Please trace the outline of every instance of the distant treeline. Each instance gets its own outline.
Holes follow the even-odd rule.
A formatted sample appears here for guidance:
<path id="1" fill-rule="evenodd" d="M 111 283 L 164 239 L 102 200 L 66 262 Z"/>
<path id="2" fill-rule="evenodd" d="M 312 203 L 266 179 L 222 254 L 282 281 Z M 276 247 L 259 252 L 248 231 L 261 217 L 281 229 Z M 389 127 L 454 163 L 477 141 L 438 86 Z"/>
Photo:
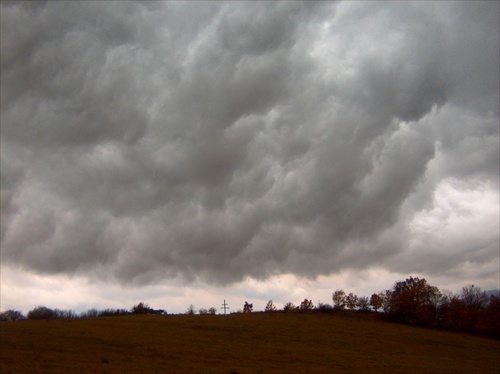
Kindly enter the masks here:
<path id="1" fill-rule="evenodd" d="M 500 339 L 500 301 L 498 290 L 495 294 L 489 295 L 473 285 L 463 287 L 459 294 L 453 294 L 449 292 L 441 292 L 437 287 L 429 285 L 426 280 L 411 276 L 405 280 L 395 283 L 392 289 L 373 294 L 369 297 L 359 297 L 352 293 L 346 293 L 343 289 L 338 289 L 332 293 L 332 305 L 324 303 L 313 304 L 312 300 L 305 299 L 297 306 L 291 302 L 286 303 L 282 309 L 278 309 L 272 300 L 268 301 L 263 312 L 270 313 L 302 313 L 306 312 L 327 313 L 357 312 L 362 313 L 378 313 L 384 319 L 407 324 L 452 330 L 484 333 Z M 91 318 L 130 315 L 152 314 L 167 315 L 166 311 L 162 309 L 153 309 L 141 302 L 129 310 L 121 309 L 107 309 L 101 310 L 91 309 L 79 314 L 71 310 L 52 309 L 44 306 L 38 306 L 28 312 L 26 316 L 15 310 L 8 310 L 0 313 L 0 321 L 16 321 L 21 320 Z M 215 315 L 217 311 L 216 307 L 202 308 L 197 311 L 191 304 L 187 309 L 186 314 Z M 242 308 L 237 313 L 253 313 L 253 305 L 245 302 Z"/>
<path id="2" fill-rule="evenodd" d="M 103 317 L 120 316 L 138 314 L 151 314 L 166 315 L 167 313 L 162 309 L 151 309 L 148 305 L 141 302 L 133 307 L 129 310 L 123 309 L 111 309 L 111 308 L 99 310 L 93 308 L 79 314 L 71 310 L 52 309 L 44 306 L 38 306 L 28 312 L 25 317 L 20 311 L 12 310 L 8 310 L 0 313 L 0 321 L 15 321 L 28 319 L 29 320 L 54 319 L 67 319 L 90 318 Z"/>

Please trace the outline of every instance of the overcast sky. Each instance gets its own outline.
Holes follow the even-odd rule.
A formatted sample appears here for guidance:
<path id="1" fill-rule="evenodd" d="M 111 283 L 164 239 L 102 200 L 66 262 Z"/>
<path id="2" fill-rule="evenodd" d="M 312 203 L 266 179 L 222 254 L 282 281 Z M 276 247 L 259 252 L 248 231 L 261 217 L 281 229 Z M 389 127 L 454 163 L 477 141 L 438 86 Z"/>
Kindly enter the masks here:
<path id="1" fill-rule="evenodd" d="M 129 307 L 140 301 L 174 312 L 184 311 L 190 303 L 198 307 L 220 306 L 225 297 L 233 310 L 250 300 L 261 310 L 267 300 L 298 303 L 304 297 L 331 303 L 331 292 L 340 287 L 367 296 L 411 275 L 425 277 L 433 285 L 455 291 L 472 283 L 486 290 L 499 287 L 499 2 L 184 2 L 1 2 L 1 308 L 27 310 L 39 304 L 60 308 Z"/>

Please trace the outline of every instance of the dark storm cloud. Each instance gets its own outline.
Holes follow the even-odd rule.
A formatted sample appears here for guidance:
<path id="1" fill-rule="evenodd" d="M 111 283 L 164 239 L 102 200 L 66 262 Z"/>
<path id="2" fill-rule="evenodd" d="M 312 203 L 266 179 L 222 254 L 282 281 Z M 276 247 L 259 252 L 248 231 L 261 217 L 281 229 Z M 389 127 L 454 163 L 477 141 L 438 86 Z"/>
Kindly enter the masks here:
<path id="1" fill-rule="evenodd" d="M 417 268 L 434 256 L 413 246 L 423 233 L 409 228 L 416 214 L 432 205 L 436 188 L 451 178 L 462 178 L 466 183 L 498 184 L 498 3 L 259 3 L 157 3 L 88 2 L 2 3 L 1 83 L 2 261 L 44 273 L 82 273 L 142 283 L 173 277 L 230 283 L 248 276 L 259 278 L 286 272 L 312 277 L 345 269 L 375 266 Z M 440 265 L 429 270 L 437 273 L 469 261 L 485 264 L 498 254 L 498 234 L 487 233 L 480 257 L 472 256 L 473 245 L 449 253 L 436 250 Z M 442 248 L 450 243 L 436 239 Z"/>

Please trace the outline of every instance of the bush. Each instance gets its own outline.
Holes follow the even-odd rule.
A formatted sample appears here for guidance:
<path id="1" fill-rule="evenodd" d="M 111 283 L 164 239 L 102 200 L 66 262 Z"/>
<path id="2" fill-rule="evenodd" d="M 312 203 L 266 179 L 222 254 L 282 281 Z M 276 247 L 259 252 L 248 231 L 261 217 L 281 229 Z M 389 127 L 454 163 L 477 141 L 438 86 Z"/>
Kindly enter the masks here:
<path id="1" fill-rule="evenodd" d="M 103 309 L 105 310 L 98 311 L 98 316 L 101 317 L 119 316 L 126 315 L 130 315 L 131 313 L 132 312 L 122 309 Z"/>
<path id="2" fill-rule="evenodd" d="M 27 319 L 35 320 L 46 319 L 51 319 L 56 317 L 55 311 L 51 309 L 44 306 L 39 306 L 29 311 L 27 315 Z"/>
<path id="3" fill-rule="evenodd" d="M 252 313 L 253 309 L 253 304 L 251 304 L 245 301 L 244 307 L 243 309 L 243 313 Z"/>
<path id="4" fill-rule="evenodd" d="M 334 309 L 332 305 L 327 304 L 320 302 L 319 302 L 316 308 L 320 313 L 331 313 L 333 310 Z"/>
<path id="5" fill-rule="evenodd" d="M 132 314 L 153 314 L 153 309 L 150 308 L 149 305 L 148 305 L 141 302 L 140 303 L 134 306 L 133 306 L 131 310 Z"/>
<path id="6" fill-rule="evenodd" d="M 295 305 L 291 302 L 289 302 L 285 304 L 283 310 L 285 312 L 292 312 L 296 310 L 296 309 Z"/>
<path id="7" fill-rule="evenodd" d="M 20 311 L 12 310 L 7 310 L 5 311 L 0 313 L 0 321 L 9 321 L 7 322 L 22 320 L 26 319 L 26 318 Z"/>

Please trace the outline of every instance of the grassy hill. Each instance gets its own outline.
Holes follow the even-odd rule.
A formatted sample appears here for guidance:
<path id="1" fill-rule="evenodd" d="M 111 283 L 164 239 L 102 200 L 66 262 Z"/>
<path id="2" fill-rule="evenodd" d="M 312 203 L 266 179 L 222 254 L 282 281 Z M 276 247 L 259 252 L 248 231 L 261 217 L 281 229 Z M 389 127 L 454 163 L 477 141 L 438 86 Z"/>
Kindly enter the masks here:
<path id="1" fill-rule="evenodd" d="M 1 343 L 0 356 L 0 371 L 7 373 L 246 373 L 329 373 L 344 372 L 367 373 L 500 373 L 500 341 L 474 336 L 387 323 L 369 317 L 313 314 L 272 314 L 256 313 L 224 316 L 132 316 L 71 320 L 31 320 L 0 324 Z"/>

